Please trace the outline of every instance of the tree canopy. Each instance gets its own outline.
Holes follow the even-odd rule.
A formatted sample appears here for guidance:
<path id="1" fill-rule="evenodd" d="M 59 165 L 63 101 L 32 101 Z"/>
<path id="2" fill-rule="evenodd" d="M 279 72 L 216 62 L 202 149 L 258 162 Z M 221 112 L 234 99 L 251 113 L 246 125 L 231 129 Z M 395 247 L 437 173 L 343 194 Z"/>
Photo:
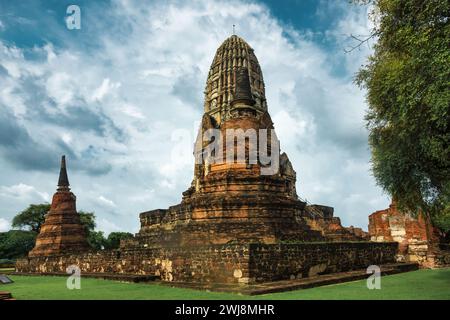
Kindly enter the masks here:
<path id="1" fill-rule="evenodd" d="M 450 230 L 450 35 L 450 2 L 446 0 L 373 0 L 372 4 L 374 9 L 375 25 L 373 32 L 377 41 L 366 65 L 361 68 L 355 80 L 362 87 L 367 89 L 367 99 L 369 107 L 366 117 L 372 154 L 372 167 L 377 183 L 394 198 L 402 209 L 415 213 L 420 211 L 430 215 L 435 224 L 445 230 Z"/>
<path id="2" fill-rule="evenodd" d="M 16 230 L 11 230 L 7 232 L 0 233 L 0 259 L 14 259 L 19 258 L 24 256 L 34 247 L 36 236 L 37 235 L 34 231 Z"/>
<path id="3" fill-rule="evenodd" d="M 31 204 L 24 210 L 15 216 L 12 221 L 12 227 L 15 228 L 23 229 L 25 228 L 36 233 L 39 233 L 41 226 L 45 219 L 45 215 L 50 209 L 50 204 L 47 203 L 43 204 Z"/>
<path id="4" fill-rule="evenodd" d="M 133 238 L 133 234 L 126 232 L 111 232 L 108 236 L 107 240 L 106 249 L 115 249 L 119 248 L 121 239 L 122 240 L 124 240 L 128 239 Z"/>

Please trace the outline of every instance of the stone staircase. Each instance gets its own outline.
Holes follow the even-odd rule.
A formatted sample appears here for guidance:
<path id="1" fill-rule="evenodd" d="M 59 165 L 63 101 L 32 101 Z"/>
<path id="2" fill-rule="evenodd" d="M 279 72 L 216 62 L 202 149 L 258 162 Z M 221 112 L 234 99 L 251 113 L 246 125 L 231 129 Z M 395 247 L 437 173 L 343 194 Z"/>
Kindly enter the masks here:
<path id="1" fill-rule="evenodd" d="M 16 299 L 13 299 L 11 293 L 9 292 L 4 291 L 0 291 L 0 300 L 14 300 Z"/>

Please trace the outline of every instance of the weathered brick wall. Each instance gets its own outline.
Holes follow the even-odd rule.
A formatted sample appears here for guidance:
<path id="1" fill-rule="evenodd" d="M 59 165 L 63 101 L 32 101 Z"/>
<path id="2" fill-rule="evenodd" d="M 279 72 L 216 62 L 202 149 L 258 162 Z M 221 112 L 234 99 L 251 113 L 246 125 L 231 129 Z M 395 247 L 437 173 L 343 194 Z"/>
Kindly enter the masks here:
<path id="1" fill-rule="evenodd" d="M 380 242 L 387 241 L 395 241 L 399 243 L 399 249 L 396 257 L 398 261 L 417 262 L 423 267 L 438 267 L 448 265 L 445 262 L 448 255 L 447 251 L 439 248 L 439 235 L 438 231 L 424 214 L 419 214 L 417 218 L 407 213 L 400 212 L 394 200 L 387 209 L 374 212 L 369 217 L 369 233 L 372 241 Z"/>
<path id="2" fill-rule="evenodd" d="M 369 241 L 369 235 L 360 228 L 356 228 L 352 226 L 348 227 L 344 227 L 341 223 L 340 218 L 336 217 L 306 217 L 305 220 L 309 227 L 313 230 L 320 231 L 324 237 L 326 237 L 327 241 L 341 242 L 356 241 Z"/>
<path id="3" fill-rule="evenodd" d="M 310 276 L 315 274 L 345 271 L 364 268 L 372 264 L 380 264 L 393 262 L 397 247 L 397 243 L 376 243 L 362 242 L 360 243 L 304 243 L 264 245 L 264 244 L 220 245 L 198 247 L 154 248 L 130 250 L 120 250 L 93 252 L 77 255 L 66 255 L 34 258 L 19 260 L 16 265 L 17 271 L 22 272 L 47 273 L 64 273 L 69 265 L 78 265 L 83 273 L 103 273 L 159 275 L 163 281 L 238 283 L 247 283 L 285 279 Z"/>
<path id="4" fill-rule="evenodd" d="M 248 277 L 248 245 L 222 245 L 190 248 L 185 247 L 167 248 L 154 248 L 130 250 L 119 250 L 92 252 L 75 255 L 64 255 L 33 258 L 17 260 L 16 267 L 17 272 L 34 273 L 65 273 L 68 266 L 76 265 L 80 268 L 82 273 L 100 273 L 158 275 L 163 281 L 200 282 L 233 282 L 234 278 L 233 274 L 236 269 L 241 270 L 243 277 Z"/>
<path id="5" fill-rule="evenodd" d="M 353 270 L 366 268 L 370 265 L 378 265 L 395 262 L 395 256 L 398 244 L 394 243 L 346 242 L 339 243 L 306 243 L 269 245 L 257 244 L 250 245 L 250 275 L 256 282 L 263 281 L 274 281 L 278 280 L 300 278 L 323 274 Z"/>
<path id="6" fill-rule="evenodd" d="M 450 245 L 448 244 L 442 244 L 438 247 L 440 248 L 435 253 L 435 266 L 442 267 L 450 267 Z"/>

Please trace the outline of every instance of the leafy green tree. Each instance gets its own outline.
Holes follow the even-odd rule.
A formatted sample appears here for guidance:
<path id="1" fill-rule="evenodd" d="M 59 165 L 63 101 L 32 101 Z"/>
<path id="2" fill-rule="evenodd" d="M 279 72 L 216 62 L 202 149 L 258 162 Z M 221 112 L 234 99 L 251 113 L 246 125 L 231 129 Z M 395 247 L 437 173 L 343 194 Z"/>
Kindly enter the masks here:
<path id="1" fill-rule="evenodd" d="M 107 240 L 104 235 L 105 234 L 101 231 L 92 231 L 88 233 L 87 240 L 90 246 L 95 250 L 102 250 L 106 248 L 107 244 Z"/>
<path id="2" fill-rule="evenodd" d="M 372 164 L 373 172 L 378 184 L 396 199 L 401 209 L 416 213 L 421 211 L 430 215 L 435 224 L 445 230 L 450 230 L 450 66 L 450 2 L 446 0 L 373 0 L 375 27 L 372 34 L 377 41 L 366 65 L 361 68 L 355 80 L 362 87 L 367 89 L 367 99 L 369 108 L 366 118 L 370 133 L 369 140 L 372 153 Z"/>
<path id="3" fill-rule="evenodd" d="M 34 247 L 36 236 L 37 235 L 34 231 L 16 230 L 11 230 L 7 232 L 0 233 L 0 259 L 14 259 L 26 256 L 29 251 Z"/>
<path id="4" fill-rule="evenodd" d="M 108 236 L 105 249 L 115 249 L 119 248 L 120 244 L 120 241 L 123 240 L 133 238 L 133 234 L 126 232 L 111 232 Z"/>
<path id="5" fill-rule="evenodd" d="M 31 204 L 28 208 L 24 210 L 15 216 L 12 221 L 12 227 L 21 229 L 26 228 L 36 233 L 40 232 L 40 228 L 45 219 L 45 215 L 50 209 L 50 204 Z"/>
<path id="6" fill-rule="evenodd" d="M 102 250 L 107 247 L 108 242 L 104 235 L 103 231 L 95 231 L 96 225 L 95 218 L 95 214 L 92 212 L 78 211 L 80 218 L 81 223 L 85 226 L 87 235 L 87 239 L 89 246 L 95 250 Z"/>
<path id="7" fill-rule="evenodd" d="M 94 231 L 96 226 L 95 219 L 96 218 L 94 213 L 92 212 L 87 212 L 79 210 L 78 212 L 80 216 L 80 222 L 85 226 L 87 233 L 93 232 Z"/>

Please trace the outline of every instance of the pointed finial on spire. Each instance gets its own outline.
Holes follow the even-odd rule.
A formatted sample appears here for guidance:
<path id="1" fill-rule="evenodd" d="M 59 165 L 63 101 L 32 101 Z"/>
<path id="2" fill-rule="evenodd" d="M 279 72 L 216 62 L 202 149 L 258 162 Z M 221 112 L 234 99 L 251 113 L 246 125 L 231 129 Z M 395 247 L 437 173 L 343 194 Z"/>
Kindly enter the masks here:
<path id="1" fill-rule="evenodd" d="M 58 183 L 58 190 L 68 190 L 69 188 L 69 182 L 67 174 L 66 166 L 65 155 L 63 155 L 61 159 L 61 165 L 59 178 Z"/>
<path id="2" fill-rule="evenodd" d="M 235 35 L 235 24 L 233 24 L 233 35 Z"/>

